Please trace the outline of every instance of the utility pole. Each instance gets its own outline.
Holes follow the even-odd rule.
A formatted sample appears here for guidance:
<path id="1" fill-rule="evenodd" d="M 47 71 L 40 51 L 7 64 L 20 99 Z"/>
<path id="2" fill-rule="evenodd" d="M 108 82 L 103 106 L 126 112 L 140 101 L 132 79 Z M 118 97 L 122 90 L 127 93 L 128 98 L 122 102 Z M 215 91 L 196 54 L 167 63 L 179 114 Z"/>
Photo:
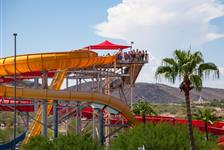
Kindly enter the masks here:
<path id="1" fill-rule="evenodd" d="M 17 118 L 16 113 L 16 54 L 17 56 L 16 49 L 16 41 L 17 33 L 13 33 L 14 39 L 14 150 L 16 149 L 16 130 L 17 132 L 16 126 L 17 120 L 16 116 Z"/>
<path id="2" fill-rule="evenodd" d="M 130 67 L 130 71 L 131 69 L 130 74 L 130 82 L 131 94 L 130 92 L 131 99 L 130 97 L 131 101 L 130 103 L 131 109 L 132 111 L 133 107 L 133 85 L 134 87 L 133 82 L 133 75 L 134 75 L 133 71 L 134 71 L 131 63 Z M 133 46 L 134 42 L 132 40 L 131 43 L 130 51 L 132 51 Z"/>

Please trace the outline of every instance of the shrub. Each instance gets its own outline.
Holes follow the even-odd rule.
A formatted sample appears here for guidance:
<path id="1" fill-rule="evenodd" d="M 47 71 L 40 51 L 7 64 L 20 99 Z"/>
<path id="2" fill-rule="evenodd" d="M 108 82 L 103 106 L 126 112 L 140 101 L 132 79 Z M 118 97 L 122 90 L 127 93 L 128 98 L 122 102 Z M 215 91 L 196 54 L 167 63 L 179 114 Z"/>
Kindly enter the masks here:
<path id="1" fill-rule="evenodd" d="M 90 137 L 77 135 L 75 134 L 68 134 L 70 135 L 63 136 L 59 136 L 59 137 L 57 140 L 53 141 L 54 140 L 50 140 L 46 137 L 40 136 L 32 138 L 28 144 L 24 145 L 22 149 L 25 150 L 64 150 L 90 150 L 92 149 L 97 150 L 101 150 L 102 148 L 99 144 Z"/>
<path id="2" fill-rule="evenodd" d="M 141 147 L 144 145 L 145 149 L 150 150 L 185 150 L 190 149 L 187 127 L 182 125 L 175 125 L 175 126 L 163 123 L 159 124 L 155 124 L 157 125 L 149 124 L 145 125 L 147 126 L 140 125 L 128 130 L 127 132 L 120 134 L 117 138 L 112 141 L 111 146 L 111 150 L 135 150 L 139 147 Z M 218 149 L 217 146 L 215 142 L 206 142 L 202 133 L 199 131 L 195 129 L 194 131 L 196 147 L 197 150 L 213 150 Z"/>

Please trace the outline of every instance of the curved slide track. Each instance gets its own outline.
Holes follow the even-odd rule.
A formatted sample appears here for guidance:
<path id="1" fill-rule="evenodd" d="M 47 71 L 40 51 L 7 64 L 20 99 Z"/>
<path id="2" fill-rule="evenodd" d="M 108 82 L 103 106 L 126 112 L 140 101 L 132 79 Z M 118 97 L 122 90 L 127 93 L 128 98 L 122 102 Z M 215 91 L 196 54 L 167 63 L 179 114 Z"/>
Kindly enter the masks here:
<path id="1" fill-rule="evenodd" d="M 136 121 L 134 116 L 127 105 L 123 103 L 118 99 L 110 96 L 97 93 L 77 92 L 63 91 L 59 91 L 64 79 L 66 74 L 69 69 L 79 69 L 91 67 L 95 66 L 99 66 L 114 63 L 116 60 L 116 55 L 103 57 L 99 56 L 95 52 L 86 50 L 77 50 L 75 51 L 63 52 L 47 53 L 43 53 L 23 55 L 18 55 L 16 58 L 16 73 L 18 74 L 34 72 L 50 71 L 54 70 L 56 73 L 49 89 L 39 89 L 21 88 L 17 88 L 17 97 L 22 98 L 29 98 L 47 101 L 51 103 L 55 100 L 81 101 L 100 103 L 107 105 L 121 112 L 131 123 L 135 123 Z M 14 57 L 7 57 L 0 59 L 0 76 L 10 76 L 14 74 Z M 34 136 L 39 135 L 42 125 L 34 121 L 30 124 L 29 133 L 25 139 L 25 143 L 29 142 L 30 137 Z M 0 96 L 13 97 L 14 93 L 12 88 L 14 87 L 0 86 Z M 41 116 L 42 108 L 40 107 L 36 116 L 36 120 L 41 121 Z M 48 105 L 47 111 L 48 116 L 53 106 Z"/>
<path id="2" fill-rule="evenodd" d="M 65 91 L 52 90 L 42 89 L 20 88 L 17 88 L 17 92 L 16 93 L 19 98 L 24 98 L 24 99 L 32 97 L 32 98 L 37 99 L 40 101 L 47 101 L 45 100 L 50 99 L 59 100 L 57 99 L 68 101 L 80 101 L 100 103 L 111 107 L 114 108 L 124 115 L 123 116 L 130 122 L 135 124 L 136 122 L 135 116 L 133 115 L 128 106 L 116 98 L 108 95 L 96 93 L 86 92 Z M 8 97 L 12 97 L 14 93 L 13 94 L 14 87 L 0 86 L 0 95 L 3 95 Z"/>
<path id="3" fill-rule="evenodd" d="M 75 69 L 87 68 L 89 67 L 108 64 L 112 63 L 116 61 L 116 56 L 108 56 L 104 57 L 98 56 L 96 52 L 84 50 L 77 50 L 75 51 L 64 52 L 46 53 L 42 53 L 23 55 L 18 55 L 16 58 L 16 73 L 18 74 L 31 72 L 44 71 L 58 70 Z M 13 75 L 14 73 L 14 57 L 8 57 L 0 59 L 0 76 L 4 76 Z"/>

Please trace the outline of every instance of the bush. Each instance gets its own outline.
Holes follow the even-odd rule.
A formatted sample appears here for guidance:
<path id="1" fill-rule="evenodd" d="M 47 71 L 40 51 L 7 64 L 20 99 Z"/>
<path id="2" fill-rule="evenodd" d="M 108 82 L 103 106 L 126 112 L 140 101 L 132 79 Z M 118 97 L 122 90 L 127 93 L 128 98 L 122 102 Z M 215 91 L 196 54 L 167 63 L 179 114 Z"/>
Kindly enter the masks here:
<path id="1" fill-rule="evenodd" d="M 111 146 L 111 150 L 135 150 L 139 147 L 140 147 L 144 146 L 146 150 L 185 150 L 190 149 L 187 127 L 182 125 L 175 125 L 175 126 L 163 123 L 164 124 L 159 124 L 155 125 L 151 124 L 144 125 L 140 125 L 128 130 L 127 132 L 120 134 L 117 138 L 112 141 Z M 199 131 L 195 129 L 194 131 L 196 147 L 197 150 L 213 150 L 218 149 L 217 146 L 215 142 L 206 142 L 202 133 Z"/>
<path id="2" fill-rule="evenodd" d="M 59 136 L 59 138 L 57 140 L 53 141 L 54 140 L 50 140 L 46 137 L 44 137 L 40 136 L 32 138 L 28 144 L 24 145 L 22 149 L 25 150 L 64 150 L 89 150 L 93 149 L 95 150 L 99 150 L 103 149 L 96 141 L 92 140 L 92 138 L 85 136 L 83 136 L 72 134 L 64 136 Z"/>

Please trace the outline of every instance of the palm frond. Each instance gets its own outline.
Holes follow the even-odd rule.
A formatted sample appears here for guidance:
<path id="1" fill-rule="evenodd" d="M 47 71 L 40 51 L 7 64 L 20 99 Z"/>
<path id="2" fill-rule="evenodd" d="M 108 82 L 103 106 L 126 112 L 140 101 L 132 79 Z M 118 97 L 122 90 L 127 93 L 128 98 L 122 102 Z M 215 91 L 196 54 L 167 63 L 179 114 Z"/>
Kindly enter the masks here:
<path id="1" fill-rule="evenodd" d="M 152 107 L 152 105 L 150 103 L 142 101 L 140 101 L 136 103 L 133 105 L 133 112 L 138 115 L 148 115 L 153 114 L 157 115 L 157 114 Z"/>
<path id="2" fill-rule="evenodd" d="M 173 56 L 174 54 L 174 58 L 164 58 L 162 61 L 162 66 L 159 66 L 156 71 L 155 76 L 157 78 L 161 76 L 165 77 L 169 81 L 173 83 L 174 83 L 177 77 L 179 77 L 180 82 L 184 77 L 190 78 L 191 82 L 191 84 L 197 89 L 195 90 L 200 90 L 202 86 L 202 81 L 203 77 L 207 77 L 212 73 L 214 74 L 214 78 L 219 78 L 219 70 L 217 66 L 215 64 L 211 63 L 204 63 L 203 54 L 199 51 L 197 51 L 193 53 L 190 52 L 192 51 L 175 50 Z"/>
<path id="3" fill-rule="evenodd" d="M 195 88 L 195 89 L 200 91 L 202 87 L 202 80 L 200 76 L 198 75 L 190 75 L 190 80 L 193 85 Z"/>
<path id="4" fill-rule="evenodd" d="M 180 66 L 187 62 L 189 59 L 189 57 L 188 52 L 180 50 L 175 50 L 174 53 L 174 57 L 177 61 Z"/>
<path id="5" fill-rule="evenodd" d="M 162 59 L 163 65 L 168 66 L 177 66 L 177 62 L 172 58 L 165 58 L 163 60 Z"/>
<path id="6" fill-rule="evenodd" d="M 156 71 L 155 74 L 156 77 L 165 73 L 171 73 L 172 72 L 172 68 L 169 66 L 159 66 Z"/>
<path id="7" fill-rule="evenodd" d="M 163 76 L 167 79 L 169 80 L 167 81 L 170 81 L 174 83 L 176 79 L 177 74 L 178 74 L 177 70 L 176 70 L 173 68 L 169 66 L 159 66 L 156 71 L 155 74 L 156 79 L 158 79 L 159 76 Z"/>
<path id="8" fill-rule="evenodd" d="M 198 68 L 198 75 L 202 77 L 204 76 L 207 77 L 212 73 L 214 73 L 214 77 L 217 78 L 219 78 L 219 70 L 217 66 L 213 63 L 202 63 L 204 64 L 200 64 Z"/>
<path id="9" fill-rule="evenodd" d="M 205 109 L 199 109 L 196 115 L 195 119 L 201 120 L 210 124 L 213 124 L 214 122 L 219 120 L 219 119 L 215 114 L 213 110 L 212 112 L 212 110 L 208 108 L 203 108 Z"/>
<path id="10" fill-rule="evenodd" d="M 199 51 L 197 51 L 191 55 L 191 60 L 192 58 L 195 62 L 196 61 L 197 64 L 205 62 L 204 61 L 203 56 L 201 52 Z"/>

